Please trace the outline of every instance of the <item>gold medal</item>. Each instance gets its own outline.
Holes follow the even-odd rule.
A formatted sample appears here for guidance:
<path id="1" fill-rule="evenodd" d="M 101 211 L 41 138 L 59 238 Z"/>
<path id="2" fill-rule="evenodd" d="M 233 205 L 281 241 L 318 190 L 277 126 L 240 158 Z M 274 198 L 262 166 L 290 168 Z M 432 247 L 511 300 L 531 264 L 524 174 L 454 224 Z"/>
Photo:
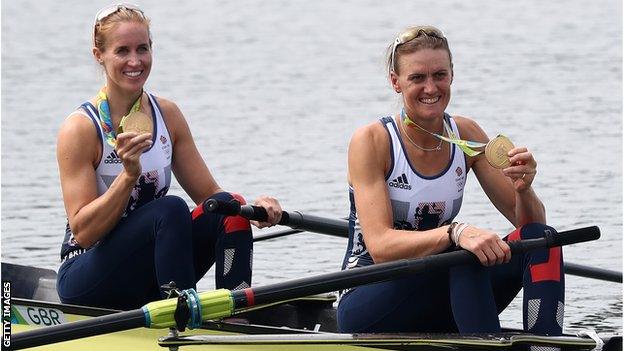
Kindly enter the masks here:
<path id="1" fill-rule="evenodd" d="M 485 155 L 487 160 L 492 167 L 500 169 L 506 168 L 512 165 L 508 156 L 509 151 L 515 147 L 510 140 L 510 139 L 503 135 L 499 135 L 488 142 L 485 148 Z"/>
<path id="2" fill-rule="evenodd" d="M 153 125 L 152 118 L 146 114 L 140 111 L 135 111 L 123 117 L 121 121 L 119 126 L 118 133 L 129 132 L 134 132 L 139 134 L 146 133 L 153 133 Z"/>

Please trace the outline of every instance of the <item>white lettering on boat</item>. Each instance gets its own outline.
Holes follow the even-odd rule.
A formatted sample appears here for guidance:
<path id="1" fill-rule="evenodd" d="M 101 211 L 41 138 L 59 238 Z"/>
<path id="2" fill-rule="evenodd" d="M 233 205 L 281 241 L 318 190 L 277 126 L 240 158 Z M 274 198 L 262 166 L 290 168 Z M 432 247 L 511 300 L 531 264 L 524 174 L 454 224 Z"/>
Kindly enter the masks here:
<path id="1" fill-rule="evenodd" d="M 49 326 L 61 324 L 66 323 L 66 320 L 64 314 L 61 310 L 50 308 L 39 307 L 29 306 L 15 306 L 15 307 L 25 322 L 29 325 L 45 326 Z"/>

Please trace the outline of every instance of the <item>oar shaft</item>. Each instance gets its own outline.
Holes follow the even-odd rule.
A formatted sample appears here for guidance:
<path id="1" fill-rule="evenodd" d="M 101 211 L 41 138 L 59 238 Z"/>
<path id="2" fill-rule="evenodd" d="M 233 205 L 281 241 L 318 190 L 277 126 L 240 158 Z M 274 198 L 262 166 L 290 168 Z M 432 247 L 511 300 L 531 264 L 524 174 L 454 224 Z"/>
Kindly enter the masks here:
<path id="1" fill-rule="evenodd" d="M 564 270 L 566 274 L 574 275 L 588 278 L 592 278 L 601 280 L 614 282 L 621 283 L 623 282 L 623 276 L 621 272 L 599 268 L 591 267 L 586 266 L 568 262 L 564 262 Z"/>
<path id="2" fill-rule="evenodd" d="M 395 279 L 426 270 L 438 269 L 454 265 L 466 264 L 478 261 L 475 256 L 464 250 L 430 256 L 415 260 L 401 260 L 336 272 L 274 284 L 246 289 L 248 291 L 232 291 L 236 309 L 247 307 L 254 305 L 260 305 L 277 301 L 293 299 L 298 297 L 345 289 L 365 284 L 375 283 L 387 280 Z M 253 300 L 249 299 L 249 289 L 253 295 Z"/>
<path id="3" fill-rule="evenodd" d="M 146 326 L 144 313 L 142 309 L 127 311 L 80 321 L 17 333 L 12 335 L 11 344 L 11 349 L 15 350 L 34 347 L 59 342 L 75 339 L 131 329 Z"/>
<path id="4" fill-rule="evenodd" d="M 304 230 L 296 229 L 287 229 L 289 230 L 273 231 L 275 232 L 266 233 L 255 235 L 253 237 L 253 241 L 256 242 L 277 238 L 294 234 L 306 232 Z"/>
<path id="5" fill-rule="evenodd" d="M 348 221 L 339 219 L 333 219 L 304 214 L 297 211 L 288 213 L 288 222 L 286 225 L 296 229 L 302 229 L 306 231 L 321 233 L 342 237 L 348 237 Z"/>

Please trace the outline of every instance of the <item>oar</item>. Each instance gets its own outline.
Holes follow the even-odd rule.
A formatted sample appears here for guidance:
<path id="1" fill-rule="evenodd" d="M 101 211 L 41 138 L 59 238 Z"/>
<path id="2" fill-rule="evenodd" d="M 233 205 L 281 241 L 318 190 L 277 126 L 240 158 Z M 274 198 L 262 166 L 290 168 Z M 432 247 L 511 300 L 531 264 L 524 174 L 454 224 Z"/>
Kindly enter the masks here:
<path id="1" fill-rule="evenodd" d="M 295 229 L 320 233 L 343 237 L 347 237 L 348 223 L 346 220 L 333 219 L 304 214 L 298 211 L 282 211 L 282 217 L 278 224 L 288 226 Z M 204 211 L 217 213 L 231 216 L 234 215 L 240 215 L 251 220 L 266 221 L 267 217 L 267 212 L 263 207 L 248 205 L 241 205 L 238 201 L 234 200 L 227 202 L 214 199 L 209 199 L 203 203 Z"/>
<path id="2" fill-rule="evenodd" d="M 254 242 L 264 241 L 294 234 L 306 232 L 304 230 L 298 229 L 287 229 L 285 230 L 273 231 L 268 233 L 258 234 L 254 234 L 253 239 Z"/>
<path id="3" fill-rule="evenodd" d="M 228 317 L 240 310 L 256 305 L 266 304 L 316 294 L 329 292 L 366 284 L 404 277 L 415 273 L 465 264 L 478 264 L 478 259 L 465 249 L 421 258 L 400 260 L 289 281 L 275 284 L 232 291 L 222 289 L 197 294 L 193 289 L 183 291 L 181 296 L 186 298 L 170 299 L 152 302 L 138 309 L 80 321 L 32 330 L 12 335 L 12 345 L 13 349 L 20 349 L 141 327 L 158 328 L 165 328 L 177 326 L 181 331 L 186 327 L 199 327 L 202 321 Z M 600 237 L 600 230 L 595 226 L 558 233 L 546 228 L 542 238 L 516 241 L 509 243 L 512 253 L 516 254 L 540 248 L 559 246 L 594 240 Z"/>
<path id="4" fill-rule="evenodd" d="M 262 234 L 253 238 L 255 242 L 261 241 L 308 231 L 340 237 L 348 238 L 348 221 L 341 219 L 333 219 L 309 215 L 304 214 L 298 211 L 287 212 L 283 211 L 282 218 L 279 223 L 294 229 Z M 250 205 L 241 205 L 237 201 L 227 202 L 211 199 L 205 202 L 205 210 L 226 215 L 241 215 L 249 219 L 263 221 L 267 218 L 266 210 L 261 207 Z M 564 272 L 567 274 L 607 281 L 622 283 L 623 279 L 622 272 L 583 265 L 568 262 L 564 262 Z"/>
<path id="5" fill-rule="evenodd" d="M 586 266 L 578 264 L 568 262 L 564 262 L 564 272 L 567 274 L 590 278 L 607 281 L 622 283 L 623 279 L 622 272 L 593 267 Z"/>

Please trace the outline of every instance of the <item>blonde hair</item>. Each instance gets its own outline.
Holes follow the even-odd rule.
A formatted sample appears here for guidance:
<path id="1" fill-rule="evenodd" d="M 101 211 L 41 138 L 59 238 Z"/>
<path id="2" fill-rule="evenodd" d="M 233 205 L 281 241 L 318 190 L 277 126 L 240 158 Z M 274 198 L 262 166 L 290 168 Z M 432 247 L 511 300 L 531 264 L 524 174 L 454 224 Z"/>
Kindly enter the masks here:
<path id="1" fill-rule="evenodd" d="M 150 29 L 150 21 L 140 10 L 128 8 L 120 6 L 117 10 L 100 20 L 96 20 L 94 26 L 93 45 L 102 52 L 104 52 L 106 48 L 108 34 L 112 31 L 115 26 L 123 22 L 137 22 L 145 25 L 147 29 L 149 38 L 149 45 L 152 46 L 152 41 Z"/>
<path id="2" fill-rule="evenodd" d="M 399 73 L 398 61 L 401 56 L 405 54 L 409 54 L 424 49 L 442 49 L 448 52 L 451 69 L 453 68 L 452 55 L 447 40 L 442 31 L 432 26 L 415 26 L 407 28 L 399 34 L 393 43 L 388 47 L 386 65 L 389 72 Z"/>

